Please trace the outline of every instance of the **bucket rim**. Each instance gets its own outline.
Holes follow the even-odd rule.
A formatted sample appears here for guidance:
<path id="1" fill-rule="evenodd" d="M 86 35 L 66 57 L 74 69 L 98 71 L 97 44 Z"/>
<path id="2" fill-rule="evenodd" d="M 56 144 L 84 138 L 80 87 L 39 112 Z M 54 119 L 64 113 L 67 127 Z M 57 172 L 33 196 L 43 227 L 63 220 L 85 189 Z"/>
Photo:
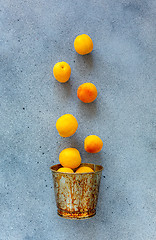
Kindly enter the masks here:
<path id="1" fill-rule="evenodd" d="M 94 165 L 94 169 L 96 165 L 97 166 L 101 168 L 102 169 L 93 172 L 79 173 L 74 173 L 76 172 L 72 173 L 60 172 L 56 172 L 58 171 L 51 168 L 55 167 L 59 167 L 58 166 L 62 167 L 62 165 L 60 164 L 56 164 L 51 166 L 50 169 L 52 172 L 53 173 L 61 174 L 74 175 L 80 175 L 91 174 L 95 174 L 103 171 L 104 167 L 102 165 L 91 163 L 81 163 L 79 167 L 78 168 L 81 166 L 85 166 L 86 165 L 87 166 L 91 164 Z"/>

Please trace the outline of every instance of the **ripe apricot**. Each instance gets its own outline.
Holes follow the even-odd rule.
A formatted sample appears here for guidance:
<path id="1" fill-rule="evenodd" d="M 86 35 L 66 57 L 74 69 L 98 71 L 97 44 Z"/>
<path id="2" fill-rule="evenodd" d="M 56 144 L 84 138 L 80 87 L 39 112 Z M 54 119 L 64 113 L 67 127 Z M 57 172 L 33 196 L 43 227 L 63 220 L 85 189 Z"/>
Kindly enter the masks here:
<path id="1" fill-rule="evenodd" d="M 79 167 L 75 173 L 81 173 L 94 172 L 90 167 L 80 167 L 80 169 Z"/>
<path id="2" fill-rule="evenodd" d="M 75 117 L 71 114 L 64 114 L 66 115 L 62 115 L 57 121 L 56 124 L 56 128 L 59 133 L 61 137 L 69 137 L 73 135 L 76 131 L 78 127 L 78 123 Z"/>
<path id="3" fill-rule="evenodd" d="M 103 146 L 103 142 L 98 136 L 94 135 L 89 135 L 91 136 L 88 136 L 85 138 L 84 145 L 85 150 L 90 153 L 96 153 L 100 152 Z"/>
<path id="4" fill-rule="evenodd" d="M 71 173 L 75 173 L 74 172 L 73 170 L 69 168 L 62 167 L 58 169 L 57 172 Z"/>
<path id="5" fill-rule="evenodd" d="M 68 81 L 70 77 L 71 73 L 71 69 L 69 64 L 65 62 L 59 62 L 55 64 L 53 68 L 53 74 L 56 80 L 62 83 L 64 83 Z"/>
<path id="6" fill-rule="evenodd" d="M 75 40 L 74 43 L 74 47 L 77 53 L 79 53 L 81 55 L 85 55 L 89 53 L 93 50 L 93 42 L 91 38 L 86 34 L 81 34 L 83 35 L 78 35 Z"/>
<path id="7" fill-rule="evenodd" d="M 63 150 L 62 150 L 59 155 L 59 161 L 62 166 L 65 167 L 73 169 L 78 167 L 81 163 L 81 157 L 79 151 L 75 148 L 67 148 Z"/>
<path id="8" fill-rule="evenodd" d="M 96 86 L 94 84 L 90 83 L 85 83 L 81 85 L 80 85 L 77 91 L 77 95 L 80 100 L 85 103 L 89 103 L 93 102 L 96 98 L 98 93 L 97 92 Z"/>

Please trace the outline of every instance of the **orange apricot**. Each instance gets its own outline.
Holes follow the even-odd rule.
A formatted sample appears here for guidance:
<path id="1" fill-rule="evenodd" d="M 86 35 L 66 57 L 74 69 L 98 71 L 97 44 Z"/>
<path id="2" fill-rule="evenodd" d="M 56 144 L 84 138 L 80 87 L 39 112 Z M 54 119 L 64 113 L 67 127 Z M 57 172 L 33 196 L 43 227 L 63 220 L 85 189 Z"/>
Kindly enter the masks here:
<path id="1" fill-rule="evenodd" d="M 98 136 L 94 135 L 89 135 L 91 136 L 88 136 L 85 138 L 84 145 L 85 150 L 90 153 L 96 153 L 100 152 L 103 146 L 103 142 Z"/>
<path id="2" fill-rule="evenodd" d="M 96 98 L 98 93 L 97 92 L 96 86 L 94 84 L 87 82 L 89 83 L 85 83 L 81 85 L 80 85 L 77 91 L 77 95 L 80 100 L 85 103 L 89 103 L 93 102 Z"/>

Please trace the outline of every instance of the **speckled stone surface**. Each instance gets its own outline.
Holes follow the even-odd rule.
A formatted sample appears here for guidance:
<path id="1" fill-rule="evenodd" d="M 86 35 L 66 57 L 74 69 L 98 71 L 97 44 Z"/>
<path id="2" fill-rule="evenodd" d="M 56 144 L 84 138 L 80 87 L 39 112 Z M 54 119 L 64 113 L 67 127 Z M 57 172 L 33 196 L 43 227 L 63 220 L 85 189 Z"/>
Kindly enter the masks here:
<path id="1" fill-rule="evenodd" d="M 1 39 L 0 112 L 0 231 L 0 240 L 100 240 L 156 240 L 156 126 L 155 122 L 156 112 L 156 84 L 155 80 L 156 72 L 156 31 L 155 17 L 156 11 L 156 0 L 150 0 L 111 0 L 58 1 L 24 0 L 2 0 L 0 9 L 1 27 Z M 68 220 L 57 217 L 52 178 L 49 166 L 58 163 L 58 154 L 64 147 L 77 147 L 80 151 L 84 162 L 88 162 L 102 164 L 104 167 L 96 216 L 87 220 Z M 68 139 L 64 139 L 59 136 L 55 128 L 56 119 L 66 113 L 71 113 L 77 118 L 79 125 L 77 133 Z M 96 85 L 99 93 L 96 102 L 87 105 L 80 102 L 76 95 L 78 85 L 90 81 Z M 80 33 L 88 33 L 94 41 L 94 50 L 90 55 L 80 56 L 74 51 L 73 44 L 74 38 Z M 64 60 L 70 64 L 72 71 L 70 81 L 64 85 L 57 82 L 52 75 L 52 69 L 55 62 Z M 90 134 L 97 134 L 104 142 L 104 149 L 98 154 L 88 154 L 83 149 L 83 139 Z"/>

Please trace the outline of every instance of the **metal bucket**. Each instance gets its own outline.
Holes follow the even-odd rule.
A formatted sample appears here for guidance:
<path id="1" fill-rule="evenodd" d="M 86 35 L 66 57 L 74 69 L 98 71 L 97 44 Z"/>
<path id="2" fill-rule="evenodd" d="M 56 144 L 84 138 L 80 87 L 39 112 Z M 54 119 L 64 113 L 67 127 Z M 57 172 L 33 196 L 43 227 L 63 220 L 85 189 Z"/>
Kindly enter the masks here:
<path id="1" fill-rule="evenodd" d="M 55 196 L 57 207 L 57 211 L 58 215 L 65 218 L 74 219 L 82 219 L 91 217 L 95 215 L 96 213 L 96 208 L 98 197 L 100 183 L 103 167 L 99 165 L 83 163 L 79 166 L 86 166 L 91 168 L 95 171 L 94 172 L 88 173 L 65 173 L 57 172 L 57 170 L 61 167 L 62 167 L 60 164 L 54 165 L 50 168 L 52 172 L 54 185 Z"/>

